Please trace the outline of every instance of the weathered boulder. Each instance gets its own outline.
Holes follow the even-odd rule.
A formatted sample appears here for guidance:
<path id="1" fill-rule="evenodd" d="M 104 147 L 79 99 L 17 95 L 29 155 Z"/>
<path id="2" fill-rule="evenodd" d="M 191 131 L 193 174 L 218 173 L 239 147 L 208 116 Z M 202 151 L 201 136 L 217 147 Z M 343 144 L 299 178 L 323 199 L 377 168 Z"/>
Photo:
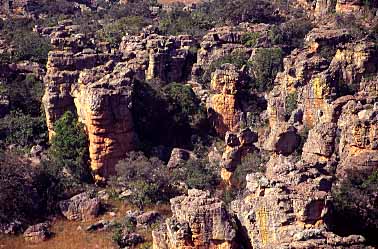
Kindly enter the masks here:
<path id="1" fill-rule="evenodd" d="M 140 234 L 136 233 L 131 233 L 127 231 L 124 231 L 121 236 L 120 240 L 117 241 L 118 245 L 122 248 L 133 247 L 139 244 L 144 242 L 144 239 Z"/>
<path id="2" fill-rule="evenodd" d="M 318 123 L 313 129 L 309 131 L 308 138 L 305 143 L 302 150 L 303 151 L 302 155 L 302 159 L 307 162 L 327 162 L 332 155 L 334 151 L 335 147 L 335 142 L 337 127 L 336 123 Z"/>
<path id="3" fill-rule="evenodd" d="M 272 129 L 268 138 L 265 142 L 264 147 L 267 151 L 270 151 L 287 156 L 293 153 L 297 149 L 301 142 L 301 138 L 297 131 L 296 127 L 291 126 L 286 123 L 282 123 L 280 124 L 276 124 Z"/>
<path id="4" fill-rule="evenodd" d="M 188 161 L 197 159 L 196 155 L 192 152 L 187 150 L 178 148 L 174 148 L 171 153 L 171 155 L 167 165 L 168 168 L 175 168 Z"/>
<path id="5" fill-rule="evenodd" d="M 33 242 L 33 243 L 45 241 L 51 237 L 51 233 L 49 230 L 50 225 L 47 223 L 38 223 L 40 224 L 33 225 L 28 227 L 25 231 L 23 235 L 25 240 L 29 242 Z"/>
<path id="6" fill-rule="evenodd" d="M 220 161 L 221 171 L 221 177 L 227 185 L 233 185 L 233 173 L 241 162 L 242 158 L 247 154 L 258 150 L 254 145 L 258 140 L 258 136 L 257 133 L 253 131 L 249 128 L 245 128 L 237 133 L 227 132 L 225 138 L 226 148 L 222 155 L 222 160 Z"/>
<path id="7" fill-rule="evenodd" d="M 171 207 L 173 216 L 167 219 L 163 227 L 159 230 L 153 231 L 153 246 L 157 249 L 204 248 L 225 249 L 238 248 L 235 243 L 236 241 L 236 232 L 234 228 L 232 218 L 227 212 L 223 203 L 219 200 L 215 198 L 211 198 L 208 192 L 193 189 L 189 191 L 187 196 L 181 196 L 171 199 Z"/>
<path id="8" fill-rule="evenodd" d="M 92 196 L 92 193 L 84 192 L 73 197 L 67 200 L 59 202 L 59 207 L 63 215 L 69 220 L 90 220 L 98 216 L 101 206 L 101 201 L 96 197 Z"/>

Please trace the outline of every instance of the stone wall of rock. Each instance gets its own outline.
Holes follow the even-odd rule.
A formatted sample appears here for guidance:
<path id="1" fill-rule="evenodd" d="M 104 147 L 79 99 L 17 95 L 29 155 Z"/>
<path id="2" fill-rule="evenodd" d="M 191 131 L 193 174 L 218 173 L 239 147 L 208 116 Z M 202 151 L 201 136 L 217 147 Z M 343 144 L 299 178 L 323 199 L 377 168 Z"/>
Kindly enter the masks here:
<path id="1" fill-rule="evenodd" d="M 54 48 L 49 54 L 46 75 L 44 79 L 45 87 L 45 93 L 43 99 L 50 138 L 54 135 L 54 124 L 64 112 L 71 111 L 78 114 L 79 119 L 85 126 L 89 138 L 91 167 L 98 179 L 105 177 L 114 172 L 114 166 L 120 157 L 133 148 L 133 123 L 130 109 L 133 80 L 133 72 L 127 69 L 127 65 L 122 61 L 120 55 L 99 49 L 91 40 L 83 35 L 74 33 L 70 27 L 64 25 L 50 35 L 52 44 Z"/>
<path id="2" fill-rule="evenodd" d="M 193 249 L 197 248 L 206 249 L 234 249 L 239 248 L 236 243 L 236 232 L 232 217 L 228 213 L 223 202 L 215 198 L 210 197 L 209 192 L 202 191 L 193 189 L 188 191 L 188 195 L 181 196 L 171 199 L 171 208 L 173 215 L 165 221 L 165 224 L 158 230 L 153 231 L 153 249 Z"/>

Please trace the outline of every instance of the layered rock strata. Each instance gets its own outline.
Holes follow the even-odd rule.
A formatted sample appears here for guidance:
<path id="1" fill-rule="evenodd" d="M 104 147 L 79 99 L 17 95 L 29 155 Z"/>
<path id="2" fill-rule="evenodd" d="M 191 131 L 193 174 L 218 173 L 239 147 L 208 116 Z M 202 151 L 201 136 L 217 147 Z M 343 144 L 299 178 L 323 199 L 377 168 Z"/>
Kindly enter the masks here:
<path id="1" fill-rule="evenodd" d="M 127 69 L 127 65 L 121 61 L 121 56 L 115 53 L 109 53 L 109 51 L 101 51 L 89 38 L 79 34 L 73 34 L 71 30 L 62 28 L 51 34 L 51 42 L 54 48 L 49 54 L 46 75 L 44 79 L 45 87 L 45 93 L 43 99 L 50 138 L 54 135 L 54 124 L 64 112 L 71 111 L 78 114 L 79 121 L 83 123 L 88 134 L 91 166 L 98 180 L 114 172 L 114 166 L 120 157 L 133 148 L 133 123 L 130 109 L 133 84 L 133 72 Z"/>

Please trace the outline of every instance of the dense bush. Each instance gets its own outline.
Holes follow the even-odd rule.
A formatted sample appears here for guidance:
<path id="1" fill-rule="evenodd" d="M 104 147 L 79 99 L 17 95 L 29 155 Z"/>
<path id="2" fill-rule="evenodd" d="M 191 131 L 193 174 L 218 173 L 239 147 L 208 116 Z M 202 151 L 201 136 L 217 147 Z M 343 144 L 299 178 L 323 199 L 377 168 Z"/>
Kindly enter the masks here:
<path id="1" fill-rule="evenodd" d="M 55 166 L 52 164 L 48 164 L 43 163 L 40 167 L 36 167 L 29 164 L 25 159 L 21 159 L 16 155 L 14 155 L 10 152 L 4 152 L 0 151 L 0 200 L 2 204 L 0 207 L 0 223 L 7 223 L 18 220 L 27 224 L 33 223 L 39 220 L 44 220 L 47 215 L 52 214 L 56 214 L 58 201 L 68 197 L 64 195 L 66 189 L 62 183 L 62 178 L 52 174 L 51 168 Z"/>
<path id="2" fill-rule="evenodd" d="M 378 240 L 376 236 L 378 232 L 378 171 L 373 171 L 369 173 L 365 171 L 353 170 L 348 172 L 348 177 L 342 180 L 339 185 L 333 188 L 335 224 L 334 230 L 342 235 L 357 234 L 363 234 L 367 239 L 369 244 L 378 245 Z"/>
<path id="3" fill-rule="evenodd" d="M 190 160 L 178 168 L 173 171 L 173 180 L 180 182 L 184 182 L 190 188 L 214 190 L 219 183 L 220 179 L 215 169 L 212 169 L 207 161 L 198 159 Z"/>
<path id="4" fill-rule="evenodd" d="M 54 124 L 54 131 L 55 133 L 51 141 L 51 146 L 49 150 L 49 154 L 52 160 L 61 170 L 66 169 L 73 177 L 83 181 L 91 181 L 91 176 L 90 171 L 88 166 L 89 162 L 88 139 L 83 129 L 83 125 L 79 123 L 73 113 L 68 111 Z"/>
<path id="5" fill-rule="evenodd" d="M 29 74 L 25 76 L 18 74 L 14 79 L 10 78 L 9 82 L 6 83 L 4 93 L 9 96 L 10 102 L 10 110 L 16 110 L 20 111 L 25 114 L 29 114 L 34 117 L 41 116 L 41 101 L 43 93 L 43 83 L 32 74 Z"/>
<path id="6" fill-rule="evenodd" d="M 110 22 L 106 24 L 103 28 L 98 31 L 98 37 L 102 40 L 106 41 L 110 43 L 112 47 L 118 47 L 121 41 L 123 36 L 127 34 L 138 34 L 142 29 L 144 27 L 151 23 L 147 20 L 146 20 L 141 16 L 126 16 L 128 17 L 123 17 Z"/>
<path id="7" fill-rule="evenodd" d="M 246 186 L 246 176 L 249 174 L 259 172 L 265 172 L 265 164 L 268 160 L 269 157 L 266 155 L 261 151 L 253 151 L 242 157 L 242 160 L 240 165 L 238 165 L 234 173 L 233 177 L 235 180 L 235 187 L 240 190 L 244 190 Z"/>
<path id="8" fill-rule="evenodd" d="M 40 143 L 46 142 L 47 138 L 47 128 L 43 117 L 33 117 L 28 114 L 24 114 L 18 111 L 13 111 L 0 120 L 0 140 L 3 145 L 9 145 L 14 144 L 20 147 L 29 148 L 33 145 Z"/>
<path id="9" fill-rule="evenodd" d="M 116 165 L 116 175 L 110 179 L 110 185 L 116 188 L 128 188 L 133 192 L 126 200 L 142 209 L 147 205 L 154 204 L 154 203 L 167 201 L 176 194 L 175 190 L 172 186 L 170 180 L 168 169 L 163 163 L 163 162 L 156 158 L 147 158 L 142 152 L 130 152 L 127 157 Z"/>
<path id="10" fill-rule="evenodd" d="M 273 87 L 275 78 L 278 72 L 282 70 L 283 63 L 283 59 L 282 50 L 279 48 L 262 48 L 256 50 L 253 56 L 253 58 L 250 62 L 250 66 L 253 73 L 254 79 L 254 85 L 251 87 L 259 92 L 270 91 Z"/>

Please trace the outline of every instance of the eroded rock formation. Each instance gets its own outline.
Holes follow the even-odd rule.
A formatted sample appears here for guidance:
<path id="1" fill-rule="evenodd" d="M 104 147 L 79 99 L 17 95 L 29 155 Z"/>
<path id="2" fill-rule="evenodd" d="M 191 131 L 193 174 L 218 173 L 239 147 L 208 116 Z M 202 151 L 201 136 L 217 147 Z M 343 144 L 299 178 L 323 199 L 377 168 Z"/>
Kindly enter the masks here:
<path id="1" fill-rule="evenodd" d="M 54 135 L 54 124 L 64 112 L 71 111 L 78 114 L 79 119 L 85 126 L 89 138 L 91 167 L 98 179 L 113 173 L 115 164 L 125 153 L 133 148 L 133 123 L 130 109 L 133 84 L 133 72 L 129 70 L 118 54 L 100 50 L 96 45 L 83 35 L 73 34 L 69 27 L 62 27 L 51 35 L 51 42 L 55 49 L 48 54 L 47 73 L 44 80 L 46 86 L 43 100 L 50 137 Z"/>
<path id="2" fill-rule="evenodd" d="M 237 98 L 237 94 L 243 83 L 241 82 L 243 81 L 242 72 L 237 69 L 234 65 L 230 64 L 226 64 L 222 66 L 222 69 L 217 69 L 212 75 L 211 86 L 211 90 L 215 93 L 210 97 L 210 101 L 208 111 L 210 117 L 209 117 L 215 129 L 220 136 L 224 137 L 227 131 L 235 131 L 238 129 L 239 123 L 242 117 L 242 113 L 240 108 L 240 104 Z"/>
<path id="3" fill-rule="evenodd" d="M 173 216 L 165 221 L 165 224 L 160 229 L 153 232 L 153 248 L 158 249 L 193 249 L 197 248 L 210 249 L 234 249 L 238 248 L 236 242 L 236 230 L 232 218 L 228 213 L 222 201 L 215 198 L 210 197 L 209 192 L 202 191 L 193 189 L 188 191 L 188 196 L 181 196 L 171 199 L 171 208 Z"/>

